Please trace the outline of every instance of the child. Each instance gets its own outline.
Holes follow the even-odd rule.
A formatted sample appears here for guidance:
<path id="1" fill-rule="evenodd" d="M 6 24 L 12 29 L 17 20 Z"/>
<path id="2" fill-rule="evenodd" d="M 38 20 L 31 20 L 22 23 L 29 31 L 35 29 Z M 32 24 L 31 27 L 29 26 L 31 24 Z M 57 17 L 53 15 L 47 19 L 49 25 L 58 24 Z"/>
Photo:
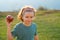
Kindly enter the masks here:
<path id="1" fill-rule="evenodd" d="M 31 21 L 33 21 L 35 16 L 35 11 L 36 13 L 35 9 L 29 6 L 25 6 L 27 7 L 22 8 L 18 15 L 18 19 L 22 21 L 22 22 L 19 23 L 15 25 L 15 26 L 12 32 L 11 32 L 10 28 L 11 29 L 10 25 L 12 24 L 7 22 L 7 27 L 8 25 L 7 29 L 7 32 L 8 40 L 13 40 L 13 37 L 17 37 L 17 40 L 38 40 L 38 37 L 36 29 L 36 24 Z"/>

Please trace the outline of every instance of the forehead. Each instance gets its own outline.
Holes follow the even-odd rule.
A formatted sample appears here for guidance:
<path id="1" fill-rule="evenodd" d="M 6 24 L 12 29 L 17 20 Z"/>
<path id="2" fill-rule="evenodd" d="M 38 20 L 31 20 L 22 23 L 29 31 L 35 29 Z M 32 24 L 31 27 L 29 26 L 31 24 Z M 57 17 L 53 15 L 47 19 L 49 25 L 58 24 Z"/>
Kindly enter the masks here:
<path id="1" fill-rule="evenodd" d="M 34 12 L 34 9 L 32 8 L 26 7 L 28 8 L 24 8 L 24 12 L 28 12 L 26 11 L 30 12 Z"/>
<path id="2" fill-rule="evenodd" d="M 26 12 L 25 11 L 24 16 L 34 16 L 34 12 Z"/>

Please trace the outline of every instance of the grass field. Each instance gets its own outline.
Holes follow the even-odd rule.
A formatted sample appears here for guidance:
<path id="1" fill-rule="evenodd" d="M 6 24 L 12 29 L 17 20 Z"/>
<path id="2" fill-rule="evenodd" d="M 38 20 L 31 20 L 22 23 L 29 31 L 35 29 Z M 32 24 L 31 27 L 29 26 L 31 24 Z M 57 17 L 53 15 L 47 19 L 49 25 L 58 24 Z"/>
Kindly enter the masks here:
<path id="1" fill-rule="evenodd" d="M 36 14 L 36 19 L 34 21 L 37 25 L 37 29 L 39 37 L 39 40 L 60 40 L 60 11 L 58 12 L 50 12 L 42 11 L 38 11 Z M 11 28 L 13 28 L 15 24 L 19 22 L 19 19 L 18 21 L 16 17 L 18 17 L 16 15 L 18 14 L 14 12 L 2 12 L 4 13 L 0 12 L 0 40 L 7 40 L 7 27 L 5 21 L 5 19 L 6 15 L 10 14 L 14 16 L 14 20 L 11 26 Z"/>

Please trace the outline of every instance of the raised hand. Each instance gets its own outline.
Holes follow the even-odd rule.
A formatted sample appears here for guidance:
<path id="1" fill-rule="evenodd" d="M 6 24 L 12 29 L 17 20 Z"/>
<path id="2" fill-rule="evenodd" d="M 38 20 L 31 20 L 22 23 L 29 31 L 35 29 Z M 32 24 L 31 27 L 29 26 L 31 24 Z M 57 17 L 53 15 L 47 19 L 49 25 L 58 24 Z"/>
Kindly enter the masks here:
<path id="1" fill-rule="evenodd" d="M 11 26 L 10 25 L 14 18 L 12 17 L 14 16 L 8 15 L 7 14 L 6 20 L 7 26 Z"/>

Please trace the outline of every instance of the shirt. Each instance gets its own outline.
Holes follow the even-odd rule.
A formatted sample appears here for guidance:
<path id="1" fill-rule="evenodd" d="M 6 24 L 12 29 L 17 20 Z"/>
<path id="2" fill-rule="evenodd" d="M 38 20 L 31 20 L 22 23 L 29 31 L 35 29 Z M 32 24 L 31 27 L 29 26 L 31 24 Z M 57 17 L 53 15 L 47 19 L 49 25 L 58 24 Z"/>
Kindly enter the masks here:
<path id="1" fill-rule="evenodd" d="M 17 37 L 17 40 L 34 40 L 34 36 L 37 35 L 36 25 L 37 24 L 33 23 L 29 26 L 24 25 L 23 23 L 19 23 L 15 25 L 15 27 L 12 32 L 11 32 L 13 37 Z"/>

